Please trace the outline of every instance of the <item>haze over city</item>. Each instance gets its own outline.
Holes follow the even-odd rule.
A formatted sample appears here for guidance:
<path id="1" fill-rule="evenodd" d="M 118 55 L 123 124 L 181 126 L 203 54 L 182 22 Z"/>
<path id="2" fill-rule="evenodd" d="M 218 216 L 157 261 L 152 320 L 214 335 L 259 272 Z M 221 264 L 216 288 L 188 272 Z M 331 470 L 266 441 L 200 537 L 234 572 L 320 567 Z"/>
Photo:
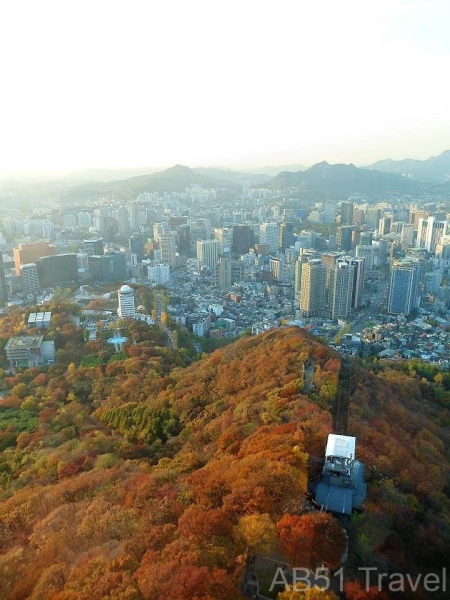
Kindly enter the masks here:
<path id="1" fill-rule="evenodd" d="M 58 172 L 92 168 L 166 167 L 177 164 L 256 169 L 263 166 L 299 163 L 308 166 L 320 161 L 353 163 L 361 167 L 383 158 L 427 158 L 448 149 L 450 136 L 450 88 L 447 75 L 450 70 L 450 44 L 447 28 L 450 6 L 445 0 L 421 1 L 337 2 L 252 1 L 133 2 L 21 0 L 0 5 L 2 63 L 0 67 L 2 94 L 0 173 L 5 174 L 32 171 Z"/>

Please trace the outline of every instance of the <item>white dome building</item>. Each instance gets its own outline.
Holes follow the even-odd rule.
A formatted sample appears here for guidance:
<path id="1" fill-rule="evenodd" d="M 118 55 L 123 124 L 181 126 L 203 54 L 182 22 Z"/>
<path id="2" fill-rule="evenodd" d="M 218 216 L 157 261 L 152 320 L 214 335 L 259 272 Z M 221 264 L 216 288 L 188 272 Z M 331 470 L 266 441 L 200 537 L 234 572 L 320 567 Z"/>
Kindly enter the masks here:
<path id="1" fill-rule="evenodd" d="M 118 311 L 118 316 L 121 318 L 130 318 L 134 319 L 136 315 L 134 293 L 133 289 L 127 285 L 123 285 L 118 292 L 118 300 L 119 304 Z"/>

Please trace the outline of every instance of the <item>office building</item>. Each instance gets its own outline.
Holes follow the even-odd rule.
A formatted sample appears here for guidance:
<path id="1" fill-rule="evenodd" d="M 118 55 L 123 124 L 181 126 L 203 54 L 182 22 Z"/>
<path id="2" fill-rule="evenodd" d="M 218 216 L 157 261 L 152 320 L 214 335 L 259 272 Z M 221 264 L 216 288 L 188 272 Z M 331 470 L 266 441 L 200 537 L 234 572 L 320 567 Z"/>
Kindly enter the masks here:
<path id="1" fill-rule="evenodd" d="M 218 248 L 219 254 L 228 254 L 231 252 L 232 244 L 233 232 L 231 228 L 215 228 L 214 231 L 214 237 L 218 243 Z"/>
<path id="2" fill-rule="evenodd" d="M 336 243 L 338 247 L 342 250 L 346 252 L 350 251 L 352 248 L 352 239 L 354 228 L 351 226 L 348 225 L 344 226 L 338 226 L 336 232 Z"/>
<path id="3" fill-rule="evenodd" d="M 262 245 L 267 244 L 269 248 L 269 253 L 274 254 L 278 252 L 279 248 L 279 228 L 277 223 L 273 222 L 265 222 L 260 225 L 259 232 L 259 244 Z"/>
<path id="4" fill-rule="evenodd" d="M 8 298 L 6 279 L 3 259 L 3 255 L 0 251 L 0 304 L 4 304 L 7 302 Z"/>
<path id="5" fill-rule="evenodd" d="M 121 318 L 129 318 L 133 319 L 136 315 L 135 306 L 134 292 L 132 288 L 127 285 L 122 285 L 118 292 L 118 300 L 119 304 L 118 309 L 118 316 Z"/>
<path id="6" fill-rule="evenodd" d="M 413 245 L 414 241 L 414 226 L 411 224 L 403 224 L 401 231 L 401 243 L 406 246 Z"/>
<path id="7" fill-rule="evenodd" d="M 169 231 L 159 234 L 155 238 L 159 246 L 160 254 L 160 259 L 162 263 L 167 264 L 171 267 L 176 267 L 176 232 Z"/>
<path id="8" fill-rule="evenodd" d="M 279 248 L 283 251 L 290 247 L 294 245 L 295 239 L 292 222 L 285 222 L 280 225 L 279 232 Z"/>
<path id="9" fill-rule="evenodd" d="M 83 246 L 85 253 L 89 256 L 98 255 L 102 255 L 104 252 L 104 238 L 97 238 L 95 239 L 87 239 L 83 240 Z"/>
<path id="10" fill-rule="evenodd" d="M 120 206 L 117 212 L 118 233 L 122 237 L 128 237 L 130 230 L 130 225 L 129 212 L 125 206 Z"/>
<path id="11" fill-rule="evenodd" d="M 246 254 L 253 245 L 254 241 L 253 236 L 253 232 L 249 225 L 238 225 L 233 227 L 232 240 L 232 252 L 236 254 Z"/>
<path id="12" fill-rule="evenodd" d="M 56 248 L 47 241 L 23 244 L 19 244 L 19 247 L 13 249 L 16 276 L 20 276 L 20 264 L 36 263 L 38 258 L 46 256 L 51 256 L 56 255 Z"/>
<path id="13" fill-rule="evenodd" d="M 23 293 L 27 295 L 30 294 L 35 294 L 39 292 L 40 286 L 39 282 L 38 269 L 36 263 L 30 263 L 26 264 L 21 264 L 21 274 L 20 276 Z"/>
<path id="14" fill-rule="evenodd" d="M 127 272 L 126 269 L 126 255 L 122 252 L 113 252 L 97 256 L 88 256 L 89 268 L 95 281 L 102 283 L 112 283 L 121 280 L 126 279 Z"/>
<path id="15" fill-rule="evenodd" d="M 356 258 L 365 258 L 365 269 L 368 271 L 372 271 L 374 267 L 375 247 L 371 245 L 356 245 Z"/>
<path id="16" fill-rule="evenodd" d="M 153 265 L 147 267 L 147 277 L 150 282 L 154 285 L 164 285 L 170 281 L 170 269 L 169 265 L 161 264 Z"/>
<path id="17" fill-rule="evenodd" d="M 79 228 L 84 229 L 89 229 L 92 225 L 92 216 L 90 212 L 84 211 L 80 211 L 77 216 L 78 224 Z"/>
<path id="18" fill-rule="evenodd" d="M 43 288 L 47 287 L 51 287 L 65 283 L 78 281 L 78 268 L 77 255 L 74 253 L 70 254 L 62 254 L 38 258 L 36 262 L 40 286 Z"/>
<path id="19" fill-rule="evenodd" d="M 218 287 L 224 290 L 229 289 L 232 285 L 232 261 L 231 257 L 227 256 L 223 256 L 219 258 L 218 265 Z"/>
<path id="20" fill-rule="evenodd" d="M 138 263 L 142 261 L 145 255 L 144 244 L 144 239 L 143 235 L 137 234 L 129 237 L 129 249 L 132 254 L 136 254 Z"/>
<path id="21" fill-rule="evenodd" d="M 364 285 L 365 257 L 359 257 L 355 258 L 353 257 L 345 256 L 338 260 L 344 261 L 354 269 L 351 296 L 351 307 L 356 309 L 360 308 L 362 304 Z"/>
<path id="22" fill-rule="evenodd" d="M 392 220 L 392 216 L 385 215 L 379 219 L 378 232 L 380 236 L 386 235 L 386 234 L 390 233 L 391 226 Z"/>
<path id="23" fill-rule="evenodd" d="M 219 245 L 217 240 L 199 240 L 196 245 L 197 253 L 197 258 L 199 262 L 199 266 L 201 267 L 205 266 L 211 269 L 215 269 L 218 260 L 219 250 Z"/>
<path id="24" fill-rule="evenodd" d="M 388 304 L 387 309 L 389 314 L 403 314 L 407 316 L 411 313 L 413 309 L 417 308 L 419 303 L 419 263 L 408 260 L 395 262 L 392 266 L 388 297 Z"/>
<path id="25" fill-rule="evenodd" d="M 269 264 L 269 268 L 273 279 L 278 282 L 283 282 L 284 260 L 275 257 L 270 259 Z"/>
<path id="26" fill-rule="evenodd" d="M 354 206 L 353 202 L 345 201 L 341 203 L 341 222 L 340 220 L 341 225 L 354 225 Z"/>
<path id="27" fill-rule="evenodd" d="M 425 218 L 420 218 L 418 224 L 418 229 L 416 243 L 417 248 L 425 249 L 429 252 L 435 254 L 437 246 L 440 242 L 443 236 L 447 235 L 448 225 L 448 221 L 444 220 L 443 221 L 437 220 L 432 216 Z"/>
<path id="28" fill-rule="evenodd" d="M 179 227 L 177 234 L 178 236 L 178 250 L 181 255 L 188 256 L 190 252 L 190 225 L 184 224 Z"/>

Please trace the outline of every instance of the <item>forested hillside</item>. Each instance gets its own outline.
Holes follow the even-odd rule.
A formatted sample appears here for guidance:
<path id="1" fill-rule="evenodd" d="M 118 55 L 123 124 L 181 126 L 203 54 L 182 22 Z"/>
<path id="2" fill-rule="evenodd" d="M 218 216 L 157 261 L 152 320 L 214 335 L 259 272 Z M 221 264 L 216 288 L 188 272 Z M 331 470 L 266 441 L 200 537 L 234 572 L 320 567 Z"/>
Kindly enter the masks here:
<path id="1" fill-rule="evenodd" d="M 385 598 L 390 592 L 364 591 L 359 566 L 377 566 L 385 572 L 429 573 L 446 565 L 450 545 L 449 424 L 448 396 L 443 378 L 428 380 L 415 370 L 376 366 L 369 370 L 355 363 L 351 368 L 348 434 L 357 436 L 357 457 L 366 463 L 369 488 L 365 511 L 344 523 L 329 515 L 304 510 L 308 479 L 317 473 L 336 409 L 341 357 L 298 328 L 285 328 L 242 339 L 194 362 L 184 349 L 168 349 L 163 329 L 129 323 L 129 341 L 118 355 L 100 340 L 86 343 L 67 313 L 61 312 L 48 335 L 56 340 L 58 361 L 47 370 L 27 369 L 14 375 L 3 371 L 1 381 L 5 397 L 0 400 L 0 598 L 44 600 L 143 599 L 202 600 L 240 599 L 247 555 L 259 553 L 283 557 L 290 565 L 315 567 L 317 562 L 337 569 L 346 544 L 341 532 L 344 525 L 349 537 L 349 555 L 345 567 L 345 592 L 348 599 Z M 2 324 L 1 334 L 5 339 L 9 328 L 20 332 L 20 324 L 11 320 Z M 404 597 L 427 598 L 427 592 L 420 590 Z M 305 375 L 304 365 L 314 365 L 312 377 Z M 302 545 L 290 534 L 301 531 Z M 333 598 L 330 591 L 313 597 Z"/>

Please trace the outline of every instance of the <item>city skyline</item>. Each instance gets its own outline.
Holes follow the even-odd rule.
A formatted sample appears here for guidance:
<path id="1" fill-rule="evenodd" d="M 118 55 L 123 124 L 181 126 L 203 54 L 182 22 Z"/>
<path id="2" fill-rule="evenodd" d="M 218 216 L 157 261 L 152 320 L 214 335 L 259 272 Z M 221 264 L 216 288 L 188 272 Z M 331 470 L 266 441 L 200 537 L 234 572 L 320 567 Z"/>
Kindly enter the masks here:
<path id="1" fill-rule="evenodd" d="M 384 0 L 375 4 L 353 0 L 339 5 L 330 1 L 296 3 L 291 0 L 264 3 L 228 1 L 212 3 L 201 0 L 185 3 L 175 0 L 163 3 L 115 2 L 68 2 L 20 0 L 0 6 L 0 15 L 4 28 L 0 43 L 5 58 L 0 68 L 4 93 L 0 127 L 3 142 L 0 157 L 0 173 L 15 171 L 44 171 L 67 172 L 80 170 L 153 167 L 162 169 L 177 164 L 248 169 L 297 163 L 309 166 L 317 162 L 348 163 L 364 166 L 381 159 L 426 159 L 448 149 L 450 136 L 450 87 L 445 76 L 450 67 L 450 43 L 446 30 L 450 7 L 445 1 Z"/>

